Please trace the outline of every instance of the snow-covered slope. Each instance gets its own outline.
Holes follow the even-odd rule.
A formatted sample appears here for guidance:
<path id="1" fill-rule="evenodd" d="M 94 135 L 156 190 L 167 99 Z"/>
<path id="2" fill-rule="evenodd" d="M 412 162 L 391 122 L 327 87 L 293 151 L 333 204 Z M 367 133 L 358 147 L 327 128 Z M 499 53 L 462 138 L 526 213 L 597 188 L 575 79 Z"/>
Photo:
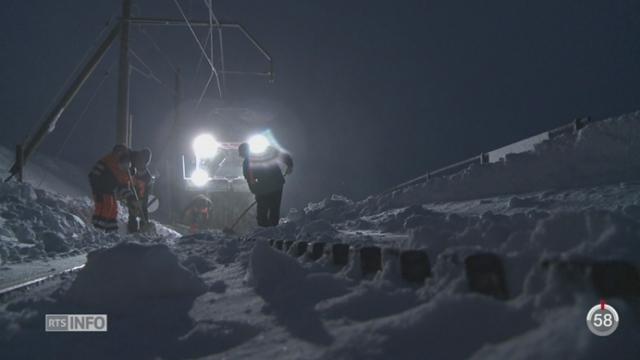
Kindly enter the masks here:
<path id="1" fill-rule="evenodd" d="M 46 156 L 35 156 L 27 168 L 25 183 L 18 183 L 14 181 L 0 182 L 0 264 L 15 263 L 37 260 L 46 260 L 54 257 L 75 255 L 119 242 L 122 238 L 112 235 L 107 235 L 93 228 L 90 221 L 93 207 L 89 194 L 87 177 L 73 165 L 63 162 L 55 162 Z M 7 150 L 0 147 L 0 166 L 10 167 L 12 156 Z M 179 234 L 158 224 L 157 230 L 170 238 L 174 238 Z M 119 213 L 120 223 L 124 226 L 127 211 L 122 207 Z"/>
<path id="2" fill-rule="evenodd" d="M 383 197 L 375 198 L 376 201 L 399 206 L 410 204 L 422 204 L 427 202 L 461 200 L 480 198 L 502 194 L 511 194 L 552 189 L 564 189 L 613 183 L 640 179 L 640 111 L 618 117 L 592 123 L 573 134 L 567 134 L 536 144 L 534 151 L 507 155 L 504 161 L 482 165 L 475 164 L 451 176 L 432 179 L 427 183 L 398 191 Z"/>

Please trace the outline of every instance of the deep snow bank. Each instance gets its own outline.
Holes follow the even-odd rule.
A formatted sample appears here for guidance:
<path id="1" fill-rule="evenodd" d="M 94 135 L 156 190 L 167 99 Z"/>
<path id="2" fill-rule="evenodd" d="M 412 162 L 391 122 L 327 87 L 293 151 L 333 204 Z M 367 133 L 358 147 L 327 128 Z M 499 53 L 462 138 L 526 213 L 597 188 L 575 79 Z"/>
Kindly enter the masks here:
<path id="1" fill-rule="evenodd" d="M 105 238 L 94 231 L 86 221 L 90 218 L 91 206 L 89 199 L 75 199 L 38 189 L 34 189 L 30 184 L 9 182 L 0 184 L 0 262 L 17 262 L 41 258 L 57 254 L 77 251 L 81 249 L 99 245 L 104 242 Z"/>
<path id="2" fill-rule="evenodd" d="M 188 314 L 196 298 L 207 291 L 207 287 L 199 277 L 180 265 L 178 257 L 164 245 L 146 245 L 134 243 L 122 243 L 109 249 L 98 250 L 89 254 L 87 264 L 70 284 L 65 284 L 47 298 L 36 297 L 28 300 L 18 300 L 2 308 L 0 312 L 0 342 L 3 346 L 3 356 L 13 359 L 55 358 L 76 359 L 140 359 L 167 358 L 171 359 L 190 358 L 204 355 L 220 347 L 216 340 L 234 342 L 234 330 L 206 322 L 196 323 Z M 108 331 L 97 336 L 56 336 L 42 331 L 44 314 L 68 314 L 108 314 Z M 213 337 L 211 333 L 220 333 L 218 338 Z"/>
<path id="3" fill-rule="evenodd" d="M 206 291 L 204 283 L 195 275 L 179 264 L 178 259 L 169 249 L 166 245 L 150 245 L 146 246 L 135 243 L 121 243 L 111 248 L 98 250 L 88 254 L 86 265 L 78 274 L 72 285 L 65 295 L 65 300 L 80 306 L 94 308 L 106 313 L 123 312 L 137 302 L 146 302 L 169 297 L 187 297 L 193 299 Z"/>
<path id="4" fill-rule="evenodd" d="M 93 228 L 91 224 L 91 216 L 93 209 L 93 202 L 88 197 L 78 198 L 63 195 L 36 188 L 27 183 L 6 182 L 0 184 L 0 264 L 21 262 L 61 255 L 79 254 L 116 243 L 125 238 L 132 238 L 141 241 L 161 238 L 170 241 L 180 236 L 176 232 L 156 223 L 156 235 L 141 234 L 131 235 L 106 234 Z M 126 222 L 127 210 L 121 207 L 119 214 L 119 220 L 122 225 Z"/>
<path id="5" fill-rule="evenodd" d="M 420 204 L 428 202 L 462 200 L 493 196 L 500 194 L 514 194 L 545 189 L 580 187 L 640 179 L 640 111 L 593 123 L 574 134 L 568 134 L 537 144 L 534 151 L 507 155 L 505 161 L 483 165 L 475 164 L 460 172 L 450 176 L 432 179 L 427 183 L 397 191 L 376 201 L 390 201 L 397 205 Z"/>

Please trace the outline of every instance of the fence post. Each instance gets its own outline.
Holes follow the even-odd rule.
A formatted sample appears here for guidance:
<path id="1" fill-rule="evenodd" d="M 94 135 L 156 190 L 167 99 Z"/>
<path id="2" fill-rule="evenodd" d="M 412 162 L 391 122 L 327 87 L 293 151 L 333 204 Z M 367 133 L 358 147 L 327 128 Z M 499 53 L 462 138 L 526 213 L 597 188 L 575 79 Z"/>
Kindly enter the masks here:
<path id="1" fill-rule="evenodd" d="M 324 255 L 325 247 L 325 243 L 323 242 L 314 242 L 310 244 L 311 246 L 311 251 L 308 255 L 308 256 L 311 260 L 315 261 L 319 259 Z"/>
<path id="2" fill-rule="evenodd" d="M 585 127 L 590 121 L 590 117 L 584 117 L 580 118 L 576 118 L 573 123 L 574 127 L 574 132 L 576 132 Z"/>
<path id="3" fill-rule="evenodd" d="M 303 241 L 298 241 L 292 246 L 295 246 L 295 255 L 296 257 L 300 257 L 301 256 L 307 252 L 308 244 L 307 242 Z"/>
<path id="4" fill-rule="evenodd" d="M 17 146 L 16 144 L 16 157 L 15 161 L 17 170 L 16 175 L 17 173 L 17 178 L 18 182 L 23 182 L 24 153 L 22 144 L 18 144 Z"/>
<path id="5" fill-rule="evenodd" d="M 486 153 L 482 152 L 480 155 L 480 161 L 481 165 L 484 165 L 489 163 L 489 157 L 488 153 Z"/>

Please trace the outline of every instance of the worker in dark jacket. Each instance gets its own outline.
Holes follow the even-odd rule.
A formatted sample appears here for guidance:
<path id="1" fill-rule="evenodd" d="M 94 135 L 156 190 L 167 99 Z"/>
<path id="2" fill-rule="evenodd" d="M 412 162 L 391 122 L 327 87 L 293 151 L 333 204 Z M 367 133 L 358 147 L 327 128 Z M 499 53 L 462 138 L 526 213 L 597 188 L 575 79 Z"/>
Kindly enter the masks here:
<path id="1" fill-rule="evenodd" d="M 135 201 L 127 203 L 129 213 L 128 224 L 128 233 L 134 233 L 145 229 L 149 226 L 148 203 L 149 196 L 153 182 L 153 177 L 148 169 L 152 157 L 152 153 L 149 148 L 145 148 L 139 151 L 131 151 L 131 167 L 129 171 L 132 176 L 133 183 L 135 191 Z"/>
<path id="2" fill-rule="evenodd" d="M 118 210 L 117 199 L 130 199 L 133 195 L 130 189 L 130 179 L 128 171 L 130 164 L 130 151 L 125 145 L 116 145 L 111 152 L 98 161 L 94 166 L 89 174 L 89 180 L 93 196 L 95 207 L 92 222 L 95 228 L 103 230 L 107 232 L 113 232 L 118 230 L 117 220 Z"/>
<path id="3" fill-rule="evenodd" d="M 244 159 L 243 164 L 243 174 L 248 184 L 250 190 L 255 196 L 257 207 L 257 221 L 259 226 L 267 227 L 279 225 L 280 210 L 283 188 L 285 181 L 281 166 L 285 165 L 285 175 L 290 174 L 293 168 L 293 162 L 291 156 L 285 153 L 280 153 L 274 148 L 269 149 L 276 155 L 265 159 L 251 159 L 249 152 L 249 146 L 246 142 L 239 146 L 239 156 Z"/>

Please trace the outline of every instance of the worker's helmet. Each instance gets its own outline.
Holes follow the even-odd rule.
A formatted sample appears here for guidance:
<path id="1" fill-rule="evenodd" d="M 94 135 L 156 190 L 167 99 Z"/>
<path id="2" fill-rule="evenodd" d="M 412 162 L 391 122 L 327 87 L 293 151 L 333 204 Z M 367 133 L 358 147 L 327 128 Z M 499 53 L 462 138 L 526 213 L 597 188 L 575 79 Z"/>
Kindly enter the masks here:
<path id="1" fill-rule="evenodd" d="M 113 153 L 117 153 L 115 154 L 121 155 L 130 151 L 128 147 L 126 145 L 122 144 L 117 144 L 113 147 L 112 152 Z"/>
<path id="2" fill-rule="evenodd" d="M 238 148 L 238 153 L 241 158 L 247 158 L 249 155 L 249 144 L 245 142 L 245 143 L 240 144 Z"/>

